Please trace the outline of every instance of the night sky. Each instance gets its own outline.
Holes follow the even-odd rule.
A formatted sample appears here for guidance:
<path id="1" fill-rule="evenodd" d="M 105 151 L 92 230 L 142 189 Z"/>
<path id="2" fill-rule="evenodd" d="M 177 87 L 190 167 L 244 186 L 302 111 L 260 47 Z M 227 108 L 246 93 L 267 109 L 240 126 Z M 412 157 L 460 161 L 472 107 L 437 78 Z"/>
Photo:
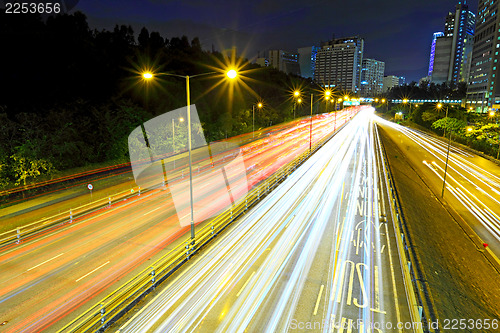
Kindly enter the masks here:
<path id="1" fill-rule="evenodd" d="M 408 82 L 417 81 L 427 73 L 432 32 L 444 30 L 444 20 L 447 13 L 454 10 L 458 0 L 347 0 L 341 1 L 299 0 L 142 0 L 80 0 L 73 10 L 80 10 L 86 14 L 91 28 L 111 30 L 115 24 L 131 24 L 137 35 L 143 25 L 150 31 L 159 31 L 162 36 L 168 38 L 186 35 L 190 38 L 199 37 L 205 49 L 209 50 L 214 46 L 218 51 L 236 45 L 238 52 L 251 60 L 257 56 L 258 52 L 270 49 L 283 49 L 293 51 L 300 47 L 315 45 L 334 37 L 345 37 L 357 34 L 365 38 L 365 56 L 386 62 L 386 75 L 406 76 Z M 467 1 L 473 13 L 477 12 L 477 0 Z"/>

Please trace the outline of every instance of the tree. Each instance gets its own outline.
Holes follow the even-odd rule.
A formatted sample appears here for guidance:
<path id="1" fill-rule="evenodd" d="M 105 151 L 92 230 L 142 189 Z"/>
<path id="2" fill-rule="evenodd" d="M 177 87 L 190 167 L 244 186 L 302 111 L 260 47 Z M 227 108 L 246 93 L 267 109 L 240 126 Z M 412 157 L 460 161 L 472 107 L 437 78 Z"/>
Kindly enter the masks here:
<path id="1" fill-rule="evenodd" d="M 12 169 L 14 173 L 15 181 L 15 185 L 19 185 L 22 183 L 25 187 L 28 179 L 34 180 L 39 176 L 43 174 L 47 175 L 51 175 L 53 171 L 52 164 L 44 159 L 34 159 L 27 157 L 23 156 L 22 153 L 17 153 L 11 156 L 13 163 Z"/>
<path id="2" fill-rule="evenodd" d="M 443 130 L 447 133 L 462 134 L 464 133 L 467 124 L 465 121 L 454 118 L 449 117 L 445 117 L 436 121 L 432 124 L 432 128 L 437 129 Z"/>
<path id="3" fill-rule="evenodd" d="M 479 141 L 483 141 L 488 144 L 495 146 L 500 144 L 500 124 L 489 123 L 476 128 L 472 128 L 473 131 L 467 132 L 467 136 Z"/>
<path id="4" fill-rule="evenodd" d="M 140 48 L 145 49 L 147 48 L 149 44 L 149 40 L 150 36 L 147 28 L 143 27 L 140 32 L 138 37 L 138 41 Z"/>

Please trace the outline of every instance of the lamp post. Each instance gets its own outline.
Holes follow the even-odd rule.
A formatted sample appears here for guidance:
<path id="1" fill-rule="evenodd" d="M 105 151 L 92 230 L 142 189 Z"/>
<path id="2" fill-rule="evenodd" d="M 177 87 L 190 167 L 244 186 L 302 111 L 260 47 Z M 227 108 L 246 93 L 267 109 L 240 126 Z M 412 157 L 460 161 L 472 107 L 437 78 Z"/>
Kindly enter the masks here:
<path id="1" fill-rule="evenodd" d="M 452 131 L 450 130 L 448 146 L 447 151 L 445 166 L 443 181 L 442 192 L 441 196 L 443 199 L 444 195 L 444 192 L 446 184 L 447 169 L 449 157 L 450 148 L 451 144 L 451 137 Z"/>
<path id="2" fill-rule="evenodd" d="M 185 79 L 186 83 L 187 109 L 188 142 L 189 162 L 189 173 L 190 195 L 191 228 L 191 233 L 192 245 L 194 245 L 195 232 L 194 229 L 194 211 L 193 192 L 192 169 L 192 153 L 191 130 L 190 100 L 190 79 L 192 78 L 209 75 L 218 74 L 217 72 L 210 72 L 198 74 L 190 76 L 186 75 L 187 76 L 182 75 L 167 73 L 162 73 L 154 74 L 150 72 L 146 72 L 142 74 L 143 80 L 152 80 L 154 77 L 154 75 L 163 76 L 172 76 L 181 78 Z M 231 80 L 236 78 L 238 74 L 235 69 L 231 69 L 225 72 L 226 76 Z"/>
<path id="3" fill-rule="evenodd" d="M 311 93 L 311 99 L 310 116 L 310 144 L 309 151 L 311 155 L 312 149 L 312 121 L 313 103 L 313 93 Z"/>
<path id="4" fill-rule="evenodd" d="M 295 121 L 295 116 L 297 100 L 300 100 L 300 92 L 299 90 L 295 90 L 293 93 L 294 100 L 293 109 L 293 118 Z"/>
<path id="5" fill-rule="evenodd" d="M 443 106 L 443 104 L 442 103 L 438 103 L 437 106 L 438 110 L 440 110 Z M 448 118 L 448 106 L 446 106 L 445 120 L 446 119 Z M 443 137 L 445 137 L 446 126 L 445 125 L 444 130 Z"/>
<path id="6" fill-rule="evenodd" d="M 405 98 L 404 100 L 403 98 L 403 104 L 409 104 L 409 113 L 407 114 L 411 115 L 411 101 Z"/>
<path id="7" fill-rule="evenodd" d="M 252 107 L 253 118 L 252 121 L 252 138 L 254 138 L 254 134 L 255 132 L 254 127 L 254 123 L 255 115 L 254 117 L 255 111 L 255 104 L 253 104 Z M 259 102 L 257 105 L 257 106 L 260 110 L 263 106 L 262 102 Z"/>
<path id="8" fill-rule="evenodd" d="M 441 196 L 443 199 L 446 184 L 447 168 L 449 159 L 449 155 L 451 143 L 451 139 L 452 131 L 450 128 L 449 140 L 448 143 L 446 159 L 445 166 L 443 181 L 442 192 Z M 449 118 L 448 117 L 448 106 L 446 106 L 446 110 L 445 119 Z M 438 103 L 437 106 L 438 109 L 441 109 L 443 105 L 440 103 Z M 445 137 L 446 126 L 445 124 L 444 129 L 443 137 Z"/>

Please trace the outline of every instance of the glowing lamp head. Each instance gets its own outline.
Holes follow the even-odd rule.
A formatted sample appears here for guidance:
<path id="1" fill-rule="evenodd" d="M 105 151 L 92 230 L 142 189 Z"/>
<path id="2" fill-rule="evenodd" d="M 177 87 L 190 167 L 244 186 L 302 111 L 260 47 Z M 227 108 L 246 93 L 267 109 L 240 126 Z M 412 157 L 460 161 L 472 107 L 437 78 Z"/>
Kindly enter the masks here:
<path id="1" fill-rule="evenodd" d="M 349 98 L 348 94 L 347 96 L 346 94 L 344 97 L 344 100 L 348 100 Z"/>
<path id="2" fill-rule="evenodd" d="M 232 69 L 228 71 L 227 72 L 226 74 L 228 78 L 232 79 L 236 78 L 237 74 L 236 70 Z"/>
<path id="3" fill-rule="evenodd" d="M 258 108 L 262 108 L 263 106 L 263 104 L 259 102 L 258 105 L 257 103 Z"/>
<path id="4" fill-rule="evenodd" d="M 440 103 L 438 103 L 437 106 L 438 109 L 442 108 L 442 104 Z"/>
<path id="5" fill-rule="evenodd" d="M 182 117 L 178 119 L 180 120 L 178 121 L 183 122 L 184 120 L 184 118 Z"/>
<path id="6" fill-rule="evenodd" d="M 382 103 L 385 103 L 385 99 L 382 99 Z"/>
<path id="7" fill-rule="evenodd" d="M 143 78 L 147 80 L 151 79 L 153 78 L 153 74 L 149 72 L 146 72 L 142 74 Z"/>
<path id="8" fill-rule="evenodd" d="M 494 117 L 495 115 L 495 111 L 490 111 L 489 114 L 490 117 Z"/>
<path id="9" fill-rule="evenodd" d="M 469 126 L 469 128 L 468 126 L 466 130 L 468 131 L 466 132 L 472 132 L 473 130 L 473 128 Z"/>
<path id="10" fill-rule="evenodd" d="M 300 104 L 302 101 L 302 99 L 300 98 L 298 98 L 297 102 Z"/>
<path id="11" fill-rule="evenodd" d="M 297 97 L 301 94 L 300 93 L 297 89 L 295 92 L 294 90 L 294 96 Z"/>
<path id="12" fill-rule="evenodd" d="M 326 90 L 325 92 L 325 96 L 328 97 L 331 95 L 331 91 L 330 90 Z"/>

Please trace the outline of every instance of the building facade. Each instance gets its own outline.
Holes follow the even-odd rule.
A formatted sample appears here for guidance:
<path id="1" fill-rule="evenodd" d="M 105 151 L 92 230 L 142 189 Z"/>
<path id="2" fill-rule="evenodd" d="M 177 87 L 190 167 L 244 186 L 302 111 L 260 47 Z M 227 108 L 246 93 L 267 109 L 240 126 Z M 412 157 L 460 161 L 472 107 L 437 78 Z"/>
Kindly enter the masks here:
<path id="1" fill-rule="evenodd" d="M 437 83 L 448 82 L 455 84 L 462 82 L 467 82 L 469 78 L 473 41 L 475 29 L 475 15 L 468 9 L 468 5 L 464 1 L 457 4 L 454 12 L 449 12 L 445 19 L 445 27 L 443 36 L 436 37 L 434 56 L 433 68 L 431 76 L 433 82 Z"/>
<path id="2" fill-rule="evenodd" d="M 269 50 L 269 66 L 270 66 L 286 73 L 291 74 L 300 75 L 299 57 L 298 53 L 294 52 L 289 52 L 282 50 Z"/>
<path id="3" fill-rule="evenodd" d="M 471 107 L 478 112 L 487 112 L 492 105 L 500 103 L 500 90 L 498 78 L 500 74 L 499 70 L 500 48 L 500 19 L 498 13 L 500 6 L 500 1 L 489 1 L 479 0 L 473 51 L 472 52 L 472 62 L 470 72 L 469 86 L 467 92 L 467 108 Z"/>
<path id="4" fill-rule="evenodd" d="M 366 97 L 372 97 L 382 93 L 383 91 L 383 84 L 385 68 L 385 62 L 373 59 L 365 58 L 362 62 L 361 85 L 361 96 Z"/>
<path id="5" fill-rule="evenodd" d="M 444 33 L 442 32 L 436 32 L 433 34 L 433 38 L 431 43 L 431 47 L 429 64 L 428 75 L 429 77 L 432 76 L 434 64 L 435 56 L 435 51 L 436 41 L 438 37 L 440 37 L 444 36 Z"/>
<path id="6" fill-rule="evenodd" d="M 308 47 L 298 48 L 299 62 L 301 76 L 305 78 L 309 78 L 313 79 L 314 77 L 317 53 L 319 47 L 315 46 L 310 46 Z"/>
<path id="7" fill-rule="evenodd" d="M 383 92 L 385 92 L 390 91 L 393 87 L 401 85 L 400 84 L 400 77 L 399 77 L 391 75 L 389 76 L 385 76 L 383 79 Z"/>
<path id="8" fill-rule="evenodd" d="M 319 84 L 326 87 L 334 87 L 338 89 L 355 93 L 360 92 L 361 84 L 361 72 L 364 48 L 364 39 L 357 36 L 335 39 L 328 42 L 322 43 L 320 48 L 317 52 L 314 76 L 314 80 Z"/>

